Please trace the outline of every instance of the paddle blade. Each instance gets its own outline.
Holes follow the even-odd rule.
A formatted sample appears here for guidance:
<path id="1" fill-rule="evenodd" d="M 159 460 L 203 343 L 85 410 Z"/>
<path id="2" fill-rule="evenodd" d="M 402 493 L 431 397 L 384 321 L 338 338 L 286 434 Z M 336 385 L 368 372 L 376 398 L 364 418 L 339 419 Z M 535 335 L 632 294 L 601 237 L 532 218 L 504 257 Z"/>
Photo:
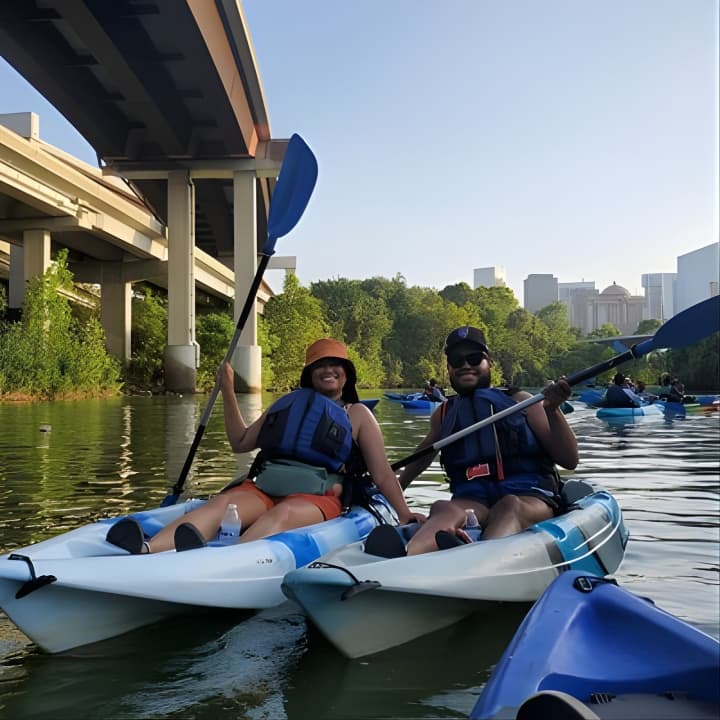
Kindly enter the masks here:
<path id="1" fill-rule="evenodd" d="M 660 327 L 652 338 L 636 347 L 640 349 L 649 344 L 647 352 L 654 349 L 667 348 L 681 348 L 692 344 L 720 330 L 720 296 L 714 296 L 690 307 L 677 314 Z"/>
<path id="2" fill-rule="evenodd" d="M 297 224 L 306 208 L 316 183 L 318 171 L 317 161 L 311 150 L 299 135 L 293 134 L 289 141 L 271 201 L 268 220 L 268 237 L 261 254 L 273 255 L 276 240 L 285 235 Z"/>

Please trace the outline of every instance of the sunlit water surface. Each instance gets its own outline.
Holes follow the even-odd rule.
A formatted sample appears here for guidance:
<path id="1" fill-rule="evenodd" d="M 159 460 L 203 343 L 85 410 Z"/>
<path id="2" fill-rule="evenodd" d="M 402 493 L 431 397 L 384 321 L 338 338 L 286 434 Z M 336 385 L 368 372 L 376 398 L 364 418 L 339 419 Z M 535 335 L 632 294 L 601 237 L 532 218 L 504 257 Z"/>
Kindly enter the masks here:
<path id="1" fill-rule="evenodd" d="M 297 610 L 288 604 L 260 613 L 222 612 L 174 619 L 101 643 L 54 656 L 42 654 L 0 612 L 0 718 L 213 718 L 220 717 L 264 719 L 462 718 L 468 715 L 493 666 L 528 608 L 524 605 L 482 615 L 390 651 L 361 660 L 347 661 L 314 630 Z M 159 505 L 179 475 L 206 400 L 201 398 L 137 398 L 31 405 L 0 405 L 0 548 L 4 551 L 44 539 L 96 519 Z M 690 416 L 682 421 L 650 418 L 631 424 L 608 424 L 579 402 L 568 417 L 580 441 L 581 463 L 575 475 L 600 483 L 616 494 L 632 537 L 623 563 L 615 577 L 630 591 L 650 597 L 659 605 L 718 638 L 720 597 L 718 588 L 720 427 L 718 414 Z M 248 466 L 247 458 L 233 458 L 225 441 L 220 407 L 214 411 L 186 486 L 186 496 L 205 497 Z M 392 462 L 409 455 L 426 431 L 428 414 L 411 414 L 384 398 L 376 409 Z M 436 463 L 407 493 L 412 506 L 422 510 L 445 493 L 440 466 Z M 255 417 L 272 398 L 241 396 L 247 418 Z"/>

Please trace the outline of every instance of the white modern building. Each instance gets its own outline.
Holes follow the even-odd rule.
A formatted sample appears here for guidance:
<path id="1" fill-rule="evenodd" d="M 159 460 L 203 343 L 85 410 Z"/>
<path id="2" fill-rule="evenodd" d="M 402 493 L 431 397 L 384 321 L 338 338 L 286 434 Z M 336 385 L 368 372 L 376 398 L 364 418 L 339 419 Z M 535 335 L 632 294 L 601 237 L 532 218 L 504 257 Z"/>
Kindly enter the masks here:
<path id="1" fill-rule="evenodd" d="M 674 304 L 676 277 L 676 273 L 647 273 L 641 275 L 641 283 L 645 293 L 645 305 L 643 311 L 643 319 L 654 319 L 664 322 L 675 314 Z"/>
<path id="2" fill-rule="evenodd" d="M 506 274 L 505 267 L 501 266 L 490 266 L 492 267 L 479 268 L 473 269 L 473 290 L 482 287 L 506 287 Z"/>
<path id="3" fill-rule="evenodd" d="M 558 300 L 559 296 L 558 291 L 558 280 L 551 274 L 530 274 L 524 281 L 524 308 L 529 312 L 534 313 Z"/>
<path id="4" fill-rule="evenodd" d="M 720 279 L 720 242 L 716 242 L 696 250 L 677 257 L 677 275 L 675 287 L 674 315 L 701 301 L 719 293 Z"/>

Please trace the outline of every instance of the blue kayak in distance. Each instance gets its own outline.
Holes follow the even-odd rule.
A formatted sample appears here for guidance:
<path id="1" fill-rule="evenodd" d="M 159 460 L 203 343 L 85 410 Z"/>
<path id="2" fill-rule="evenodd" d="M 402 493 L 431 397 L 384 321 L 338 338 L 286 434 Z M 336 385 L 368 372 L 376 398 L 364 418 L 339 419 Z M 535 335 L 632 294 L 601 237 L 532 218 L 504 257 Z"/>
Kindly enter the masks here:
<path id="1" fill-rule="evenodd" d="M 650 416 L 660 416 L 664 415 L 663 409 L 658 404 L 650 404 L 639 407 L 602 407 L 597 410 L 596 415 L 599 419 L 620 418 L 628 418 Z"/>
<path id="2" fill-rule="evenodd" d="M 385 398 L 394 402 L 399 402 L 418 399 L 422 398 L 423 394 L 422 392 L 418 392 L 406 394 L 394 393 L 387 392 L 383 394 Z"/>
<path id="3" fill-rule="evenodd" d="M 616 718 L 630 720 L 674 718 L 713 719 L 720 717 L 720 644 L 713 638 L 643 598 L 621 588 L 615 582 L 576 571 L 569 571 L 558 576 L 529 611 L 492 673 L 470 715 L 471 720 L 496 720 L 521 718 L 525 720 Z"/>

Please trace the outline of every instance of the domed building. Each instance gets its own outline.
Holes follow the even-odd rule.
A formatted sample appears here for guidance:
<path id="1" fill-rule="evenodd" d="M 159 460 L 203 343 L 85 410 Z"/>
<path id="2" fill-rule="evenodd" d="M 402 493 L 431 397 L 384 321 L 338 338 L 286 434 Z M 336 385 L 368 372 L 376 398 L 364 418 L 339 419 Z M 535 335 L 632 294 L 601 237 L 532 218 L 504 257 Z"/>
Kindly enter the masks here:
<path id="1" fill-rule="evenodd" d="M 589 298 L 587 306 L 587 328 L 596 329 L 607 323 L 611 324 L 623 334 L 633 334 L 643 318 L 644 296 L 632 296 L 627 289 L 614 283 L 600 292 L 600 293 Z"/>

